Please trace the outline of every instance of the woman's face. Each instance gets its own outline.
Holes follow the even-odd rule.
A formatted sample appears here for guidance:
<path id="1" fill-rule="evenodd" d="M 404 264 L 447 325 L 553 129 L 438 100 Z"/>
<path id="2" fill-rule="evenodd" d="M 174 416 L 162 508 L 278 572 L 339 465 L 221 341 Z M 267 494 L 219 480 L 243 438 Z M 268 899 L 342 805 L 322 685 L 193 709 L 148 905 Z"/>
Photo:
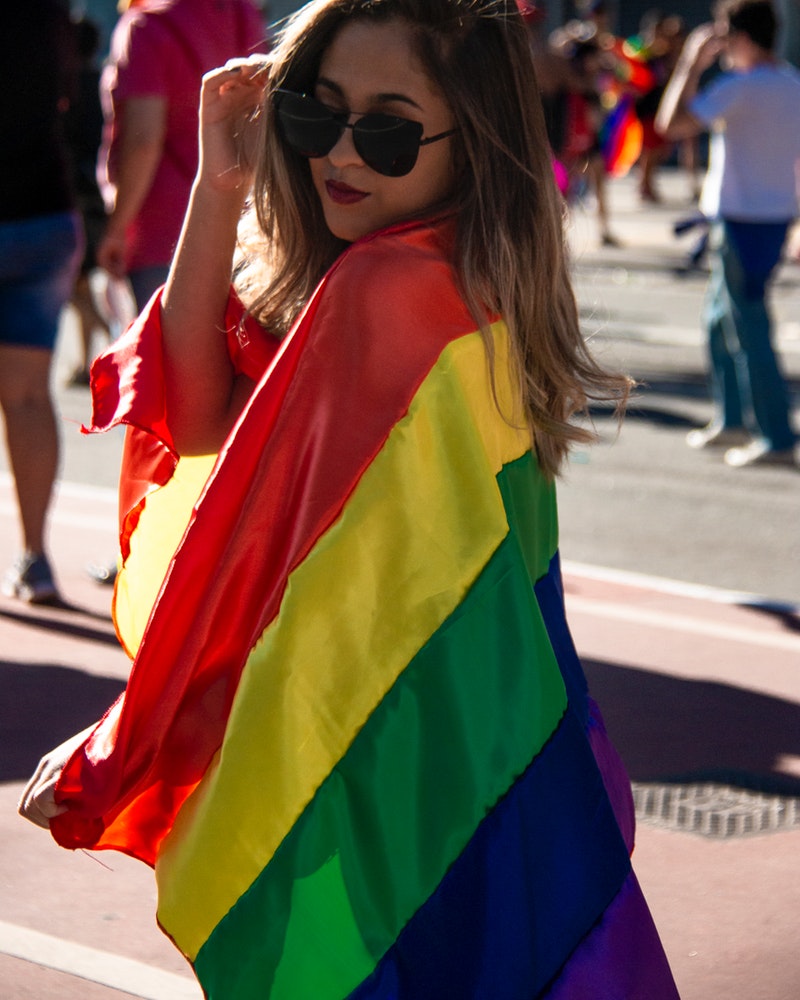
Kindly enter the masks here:
<path id="1" fill-rule="evenodd" d="M 357 21 L 342 26 L 323 56 L 313 96 L 336 111 L 351 111 L 350 124 L 364 113 L 381 113 L 400 116 L 421 123 L 425 139 L 454 127 L 450 108 L 422 69 L 413 50 L 410 27 L 401 21 L 379 24 Z M 311 175 L 329 228 L 336 237 L 351 242 L 382 227 L 419 215 L 449 195 L 453 184 L 452 139 L 448 137 L 420 148 L 417 161 L 410 173 L 400 177 L 383 176 L 365 164 L 354 147 L 352 129 L 346 129 L 328 155 L 310 160 Z"/>

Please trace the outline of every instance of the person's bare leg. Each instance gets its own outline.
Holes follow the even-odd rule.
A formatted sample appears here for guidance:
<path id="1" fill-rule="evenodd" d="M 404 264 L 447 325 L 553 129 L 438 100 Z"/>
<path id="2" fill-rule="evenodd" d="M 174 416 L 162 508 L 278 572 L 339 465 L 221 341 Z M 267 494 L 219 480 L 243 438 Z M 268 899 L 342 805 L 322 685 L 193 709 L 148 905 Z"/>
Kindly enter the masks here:
<path id="1" fill-rule="evenodd" d="M 80 338 L 81 356 L 78 370 L 88 371 L 91 360 L 91 347 L 92 335 L 95 324 L 94 309 L 86 276 L 80 275 L 77 279 L 70 303 L 77 313 Z"/>
<path id="2" fill-rule="evenodd" d="M 600 239 L 603 245 L 618 246 L 619 242 L 610 231 L 606 185 L 606 174 L 604 164 L 601 155 L 596 155 L 589 158 L 587 171 L 589 180 L 595 197 Z"/>
<path id="3" fill-rule="evenodd" d="M 30 553 L 44 553 L 46 521 L 59 461 L 59 445 L 57 424 L 49 386 L 52 350 L 3 345 L 0 349 L 0 402 L 5 422 L 6 442 L 17 495 L 24 548 Z"/>
<path id="4" fill-rule="evenodd" d="M 660 149 L 644 149 L 640 157 L 639 164 L 640 174 L 639 193 L 642 200 L 656 203 L 661 200 L 655 186 L 655 178 L 657 169 L 660 165 L 662 157 Z"/>
<path id="5" fill-rule="evenodd" d="M 92 350 L 92 338 L 95 330 L 100 330 L 107 338 L 110 334 L 109 325 L 97 309 L 89 280 L 88 275 L 82 274 L 77 277 L 70 303 L 75 310 L 77 315 L 81 346 L 81 357 L 79 365 L 71 377 L 72 382 L 88 382 L 88 373 L 95 354 Z"/>
<path id="6" fill-rule="evenodd" d="M 687 172 L 691 187 L 691 199 L 695 202 L 699 200 L 701 189 L 701 181 L 699 157 L 698 142 L 697 137 L 681 140 L 678 146 L 678 154 L 680 165 Z"/>

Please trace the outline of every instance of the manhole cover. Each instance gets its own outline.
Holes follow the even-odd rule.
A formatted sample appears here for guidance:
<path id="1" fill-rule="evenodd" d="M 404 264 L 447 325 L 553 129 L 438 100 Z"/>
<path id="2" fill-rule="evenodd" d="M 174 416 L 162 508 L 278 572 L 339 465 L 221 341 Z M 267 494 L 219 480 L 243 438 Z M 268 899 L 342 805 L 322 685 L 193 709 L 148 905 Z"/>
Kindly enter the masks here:
<path id="1" fill-rule="evenodd" d="M 800 828 L 800 798 L 751 791 L 712 782 L 689 784 L 666 784 L 632 783 L 637 820 L 664 828 L 695 833 L 714 838 L 730 838 Z"/>

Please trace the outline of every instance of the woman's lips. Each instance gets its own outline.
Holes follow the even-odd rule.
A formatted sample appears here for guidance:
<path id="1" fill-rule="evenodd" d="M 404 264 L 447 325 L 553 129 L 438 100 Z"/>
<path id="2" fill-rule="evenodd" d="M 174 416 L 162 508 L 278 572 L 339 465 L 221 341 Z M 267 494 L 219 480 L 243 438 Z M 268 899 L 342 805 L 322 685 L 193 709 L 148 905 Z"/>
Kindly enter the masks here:
<path id="1" fill-rule="evenodd" d="M 329 197 L 334 203 L 338 204 L 347 205 L 356 203 L 368 197 L 368 193 L 361 191 L 341 182 L 329 180 L 325 182 L 326 191 Z"/>

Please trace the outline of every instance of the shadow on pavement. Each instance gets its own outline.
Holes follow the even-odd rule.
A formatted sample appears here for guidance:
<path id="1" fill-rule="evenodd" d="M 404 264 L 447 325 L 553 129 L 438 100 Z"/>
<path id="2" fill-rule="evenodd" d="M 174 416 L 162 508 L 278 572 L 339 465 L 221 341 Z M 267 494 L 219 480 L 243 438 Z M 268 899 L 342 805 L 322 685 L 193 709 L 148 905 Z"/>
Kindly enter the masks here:
<path id="1" fill-rule="evenodd" d="M 68 610 L 72 612 L 78 612 L 85 618 L 107 624 L 107 628 L 95 627 L 66 620 L 48 614 L 43 610 L 39 612 L 32 610 L 17 611 L 4 607 L 0 609 L 0 618 L 18 623 L 27 627 L 87 641 L 96 642 L 118 647 L 119 641 L 113 629 L 110 616 L 106 614 L 98 614 L 86 609 L 64 603 L 59 605 L 47 605 L 48 609 Z"/>
<path id="2" fill-rule="evenodd" d="M 57 665 L 34 665 L 29 663 L 0 660 L 0 689 L 4 693 L 0 705 L 0 782 L 24 781 L 30 777 L 43 754 L 100 718 L 125 688 L 124 682 Z"/>
<path id="3" fill-rule="evenodd" d="M 634 782 L 659 782 L 718 781 L 747 789 L 800 797 L 800 776 L 781 771 L 781 764 L 791 757 L 795 766 L 800 758 L 800 705 L 721 683 L 692 680 L 586 659 L 584 665 L 590 689 L 599 702 L 609 733 Z"/>
<path id="4" fill-rule="evenodd" d="M 686 430 L 696 427 L 698 423 L 697 419 L 686 413 L 675 412 L 658 406 L 648 405 L 642 397 L 642 391 L 640 387 L 635 398 L 629 403 L 624 416 L 624 422 L 643 422 L 654 425 L 681 430 Z M 591 406 L 589 412 L 590 418 L 602 427 L 604 421 L 611 422 L 613 427 L 612 440 L 616 432 L 617 418 L 613 410 L 603 406 Z M 683 395 L 688 398 L 688 393 Z"/>
<path id="5" fill-rule="evenodd" d="M 686 414 L 663 409 L 673 401 L 706 402 L 710 399 L 706 375 L 691 371 L 654 375 L 648 372 L 629 370 L 628 374 L 637 381 L 628 401 L 624 416 L 625 420 L 643 420 L 678 426 L 694 426 L 697 421 Z M 589 413 L 594 420 L 610 420 L 616 422 L 617 416 L 612 403 L 598 403 L 590 406 Z"/>
<path id="6" fill-rule="evenodd" d="M 634 376 L 639 382 L 630 405 L 635 408 L 638 401 L 650 395 L 657 395 L 678 396 L 694 400 L 706 401 L 710 399 L 707 376 L 693 371 L 687 371 L 679 373 L 672 372 L 667 378 L 664 374 L 652 375 L 645 373 L 634 373 Z"/>
<path id="7" fill-rule="evenodd" d="M 792 605 L 777 603 L 767 604 L 749 604 L 748 609 L 754 612 L 779 623 L 787 632 L 800 633 L 800 609 Z"/>
<path id="8" fill-rule="evenodd" d="M 697 426 L 697 421 L 684 414 L 676 413 L 654 407 L 643 406 L 633 402 L 626 413 L 626 421 L 645 421 L 650 424 L 664 427 L 682 429 L 689 429 Z"/>
<path id="9" fill-rule="evenodd" d="M 679 396 L 695 400 L 704 400 L 710 402 L 711 398 L 707 375 L 694 372 L 670 373 L 669 378 L 663 375 L 651 377 L 646 373 L 632 371 L 632 376 L 640 382 L 635 391 L 635 396 L 642 397 L 651 394 L 674 396 Z M 784 378 L 790 394 L 797 395 L 800 391 L 800 379 L 784 374 Z M 635 397 L 631 405 L 636 406 Z"/>
<path id="10" fill-rule="evenodd" d="M 624 419 L 628 421 L 643 421 L 660 426 L 681 429 L 688 429 L 697 426 L 697 419 L 689 414 L 665 408 L 673 402 L 678 403 L 683 400 L 691 403 L 711 401 L 706 376 L 693 372 L 671 373 L 669 377 L 659 376 L 649 378 L 648 374 L 632 370 L 628 373 L 638 382 L 628 403 Z M 590 406 L 589 414 L 593 420 L 616 420 L 616 415 L 612 406 L 604 404 Z M 785 381 L 791 398 L 800 402 L 800 379 L 787 377 Z M 651 405 L 654 400 L 658 400 L 657 405 Z"/>

